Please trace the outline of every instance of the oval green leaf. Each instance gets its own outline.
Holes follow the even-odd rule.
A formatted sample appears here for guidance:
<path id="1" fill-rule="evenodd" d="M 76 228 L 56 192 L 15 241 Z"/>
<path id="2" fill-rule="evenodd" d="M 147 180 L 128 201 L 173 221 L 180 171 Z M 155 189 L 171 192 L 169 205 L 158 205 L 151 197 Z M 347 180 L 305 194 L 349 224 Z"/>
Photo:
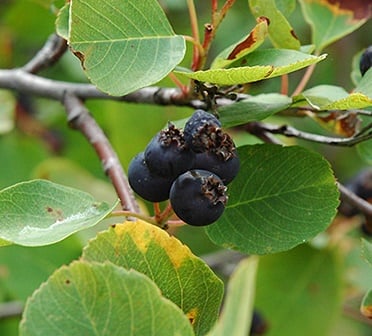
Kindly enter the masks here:
<path id="1" fill-rule="evenodd" d="M 182 36 L 175 35 L 157 0 L 138 1 L 132 0 L 106 0 L 102 1 L 90 0 L 81 1 L 77 0 L 71 0 L 69 39 L 70 46 L 81 60 L 86 74 L 95 85 L 104 92 L 116 96 L 124 95 L 146 86 L 156 83 L 167 75 L 183 58 L 185 51 L 185 42 Z"/>
<path id="2" fill-rule="evenodd" d="M 222 125 L 225 127 L 231 127 L 247 123 L 248 122 L 262 120 L 280 111 L 283 111 L 291 105 L 292 101 L 290 97 L 284 95 L 273 93 L 262 94 L 250 97 L 232 104 L 220 107 L 218 111 Z"/>
<path id="3" fill-rule="evenodd" d="M 120 223 L 105 232 L 99 234 L 96 239 L 92 240 L 83 252 L 83 259 L 90 261 L 103 261 L 107 260 L 126 269 L 134 269 L 146 275 L 156 283 L 164 296 L 179 306 L 189 318 L 192 323 L 196 335 L 204 335 L 216 321 L 223 294 L 223 284 L 214 274 L 208 266 L 199 258 L 193 255 L 189 248 L 160 228 L 142 221 Z"/>
<path id="4" fill-rule="evenodd" d="M 206 232 L 213 242 L 221 246 L 252 254 L 267 254 L 287 250 L 308 240 L 326 229 L 336 214 L 339 194 L 331 168 L 327 161 L 318 154 L 297 146 L 287 147 L 267 144 L 263 145 L 245 146 L 238 149 L 241 162 L 240 172 L 229 188 L 229 200 L 224 213 L 220 220 L 206 228 Z"/>
<path id="5" fill-rule="evenodd" d="M 44 180 L 34 180 L 14 185 L 0 191 L 0 238 L 13 243 L 26 246 L 38 246 L 51 244 L 57 242 L 78 231 L 93 226 L 102 220 L 107 214 L 111 212 L 114 206 L 110 206 L 106 203 L 100 203 L 95 201 L 91 195 L 79 190 L 63 186 Z"/>
<path id="6" fill-rule="evenodd" d="M 101 264 L 78 261 L 57 270 L 34 294 L 27 302 L 20 328 L 20 336 L 39 335 L 105 335 L 109 336 L 136 335 L 147 335 L 151 336 L 164 335 L 193 335 L 191 325 L 183 313 L 175 304 L 161 296 L 159 289 L 148 277 L 133 270 L 128 271 L 110 263 Z"/>
<path id="7" fill-rule="evenodd" d="M 220 85 L 231 85 L 248 83 L 270 78 L 293 72 L 318 62 L 324 59 L 327 55 L 315 56 L 293 50 L 277 49 L 264 49 L 255 51 L 230 64 L 228 69 L 212 69 L 203 71 L 191 72 L 174 71 L 189 78 L 198 80 L 202 82 L 208 82 Z"/>

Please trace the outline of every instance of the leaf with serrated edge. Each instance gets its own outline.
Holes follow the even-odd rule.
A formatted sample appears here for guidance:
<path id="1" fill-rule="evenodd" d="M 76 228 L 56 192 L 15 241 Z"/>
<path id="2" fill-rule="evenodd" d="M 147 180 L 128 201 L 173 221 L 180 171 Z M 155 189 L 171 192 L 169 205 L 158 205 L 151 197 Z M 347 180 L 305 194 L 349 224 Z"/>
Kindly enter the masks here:
<path id="1" fill-rule="evenodd" d="M 245 336 L 249 334 L 251 319 L 253 312 L 253 307 L 256 283 L 256 275 L 258 263 L 258 256 L 250 256 L 240 262 L 230 278 L 227 290 L 225 303 L 220 318 L 208 336 L 223 336 L 227 335 L 232 336 Z"/>
<path id="2" fill-rule="evenodd" d="M 203 71 L 191 72 L 192 73 L 176 71 L 174 72 L 196 80 L 213 83 L 221 85 L 231 85 L 248 83 L 270 78 L 296 71 L 323 60 L 327 55 L 315 56 L 306 54 L 293 50 L 288 50 L 266 49 L 264 50 L 258 50 L 251 53 L 235 62 L 230 65 L 231 68 L 225 69 L 212 69 Z M 248 66 L 239 66 L 243 64 Z"/>
<path id="3" fill-rule="evenodd" d="M 33 295 L 27 302 L 20 328 L 20 336 L 37 335 L 51 335 L 55 336 L 70 335 L 103 335 L 112 336 L 135 335 L 193 335 L 191 325 L 181 310 L 170 301 L 164 298 L 154 283 L 146 276 L 134 270 L 128 270 L 110 263 L 89 263 L 85 261 L 76 261 L 68 266 L 64 266 L 55 272 Z"/>
<path id="4" fill-rule="evenodd" d="M 223 289 L 222 283 L 202 260 L 192 254 L 189 248 L 160 228 L 140 220 L 119 224 L 105 232 L 98 234 L 97 238 L 91 241 L 83 252 L 83 259 L 91 261 L 103 261 L 108 260 L 127 269 L 133 268 L 151 278 L 161 290 L 163 295 L 178 305 L 190 319 L 197 335 L 203 335 L 208 331 L 216 320 L 222 297 Z"/>
<path id="5" fill-rule="evenodd" d="M 175 35 L 162 9 L 156 0 L 139 1 L 131 0 L 122 1 L 118 0 L 87 0 L 83 1 L 71 0 L 69 39 L 69 44 L 76 54 L 82 61 L 84 70 L 90 79 L 98 88 L 107 93 L 116 96 L 125 95 L 138 89 L 155 83 L 165 77 L 183 58 L 185 51 L 185 42 L 182 36 Z"/>
<path id="6" fill-rule="evenodd" d="M 332 171 L 328 162 L 319 154 L 297 146 L 285 147 L 274 145 L 266 144 L 264 145 L 245 146 L 238 148 L 240 160 L 240 171 L 229 187 L 229 199 L 223 216 L 214 224 L 206 227 L 207 234 L 215 244 L 250 254 L 268 254 L 287 250 L 312 238 L 327 228 L 336 214 L 339 194 Z"/>
<path id="7" fill-rule="evenodd" d="M 100 203 L 95 201 L 91 195 L 76 189 L 60 185 L 44 180 L 32 180 L 14 185 L 0 191 L 0 239 L 24 246 L 39 246 L 51 244 L 61 240 L 76 232 L 95 225 L 109 214 L 116 205 L 110 206 L 106 203 Z"/>

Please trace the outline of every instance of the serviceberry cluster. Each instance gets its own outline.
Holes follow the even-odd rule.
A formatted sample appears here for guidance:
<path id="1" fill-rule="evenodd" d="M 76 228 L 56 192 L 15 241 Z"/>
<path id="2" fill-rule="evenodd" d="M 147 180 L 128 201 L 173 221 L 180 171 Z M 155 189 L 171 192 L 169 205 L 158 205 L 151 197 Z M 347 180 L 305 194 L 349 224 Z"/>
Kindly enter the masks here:
<path id="1" fill-rule="evenodd" d="M 150 141 L 145 150 L 133 158 L 128 168 L 128 180 L 133 190 L 144 199 L 153 202 L 160 202 L 169 199 L 174 211 L 179 218 L 190 225 L 202 226 L 210 224 L 217 220 L 223 213 L 227 200 L 226 185 L 231 182 L 238 173 L 240 163 L 235 145 L 231 137 L 222 130 L 220 121 L 213 115 L 203 110 L 196 110 L 186 123 L 183 131 L 170 122 L 167 129 L 162 130 Z"/>

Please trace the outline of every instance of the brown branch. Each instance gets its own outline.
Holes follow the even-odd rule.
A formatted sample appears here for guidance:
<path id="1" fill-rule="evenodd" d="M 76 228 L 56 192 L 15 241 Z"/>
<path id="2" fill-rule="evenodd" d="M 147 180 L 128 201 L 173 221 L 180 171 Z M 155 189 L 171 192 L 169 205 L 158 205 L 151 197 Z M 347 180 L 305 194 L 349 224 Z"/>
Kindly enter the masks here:
<path id="1" fill-rule="evenodd" d="M 104 133 L 84 105 L 81 100 L 72 93 L 66 92 L 63 101 L 67 114 L 68 120 L 71 127 L 81 131 L 82 133 L 92 145 L 101 161 L 105 173 L 109 176 L 119 198 L 123 209 L 126 210 L 137 213 L 139 212 L 139 208 L 121 165 L 118 157 Z"/>
<path id="2" fill-rule="evenodd" d="M 342 185 L 341 183 L 337 182 L 337 185 L 341 194 L 342 198 L 352 205 L 354 206 L 367 216 L 372 216 L 372 204 L 361 198 L 349 189 Z"/>
<path id="3" fill-rule="evenodd" d="M 271 124 L 265 123 L 257 122 L 255 126 L 256 128 L 260 128 L 264 131 L 274 134 L 280 134 L 289 137 L 294 137 L 305 140 L 324 144 L 329 145 L 350 147 L 367 140 L 372 139 L 372 131 L 366 132 L 360 136 L 356 136 L 345 138 L 339 138 L 331 137 L 300 131 L 293 127 L 286 125 L 279 126 Z"/>
<path id="4" fill-rule="evenodd" d="M 14 317 L 18 317 L 22 315 L 23 309 L 23 305 L 21 302 L 17 301 L 14 301 L 10 302 L 0 303 L 0 320 L 2 319 Z"/>

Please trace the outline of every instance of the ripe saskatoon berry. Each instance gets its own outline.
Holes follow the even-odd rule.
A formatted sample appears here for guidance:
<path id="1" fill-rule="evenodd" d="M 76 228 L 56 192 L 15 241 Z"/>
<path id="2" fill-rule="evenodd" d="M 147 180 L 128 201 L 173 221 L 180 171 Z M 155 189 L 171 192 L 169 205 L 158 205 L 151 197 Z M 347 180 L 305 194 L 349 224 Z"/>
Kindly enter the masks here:
<path id="1" fill-rule="evenodd" d="M 214 151 L 205 152 L 196 154 L 195 162 L 193 168 L 196 169 L 202 169 L 207 170 L 215 174 L 221 178 L 222 182 L 226 185 L 230 183 L 236 176 L 239 170 L 240 165 L 240 161 L 237 154 L 235 149 L 227 160 L 220 156 Z"/>
<path id="2" fill-rule="evenodd" d="M 220 128 L 217 128 L 214 134 L 214 143 L 208 151 L 196 154 L 194 165 L 193 167 L 199 169 L 204 169 L 212 172 L 220 177 L 224 184 L 230 183 L 238 173 L 240 165 L 240 161 L 232 138 Z"/>
<path id="3" fill-rule="evenodd" d="M 220 121 L 213 115 L 203 110 L 196 110 L 189 120 L 185 123 L 184 134 L 185 140 L 189 147 L 195 152 L 202 152 L 207 150 L 214 145 L 214 135 L 217 129 L 220 129 L 221 125 Z"/>
<path id="4" fill-rule="evenodd" d="M 182 130 L 176 128 L 173 124 L 169 123 L 168 128 L 159 132 L 150 142 L 145 149 L 145 160 L 147 165 L 151 171 L 159 175 L 171 177 L 176 177 L 191 168 L 193 164 L 195 155 L 188 147 L 185 142 Z"/>
<path id="5" fill-rule="evenodd" d="M 362 76 L 365 74 L 372 65 L 372 46 L 369 46 L 364 52 L 361 57 L 359 65 Z"/>
<path id="6" fill-rule="evenodd" d="M 153 202 L 159 202 L 167 200 L 169 197 L 169 192 L 174 179 L 170 177 L 166 177 L 158 175 L 150 171 L 144 160 L 144 153 L 142 152 L 135 156 L 132 160 L 129 165 L 128 172 L 128 181 L 133 190 L 140 196 L 144 199 Z"/>
<path id="7" fill-rule="evenodd" d="M 218 176 L 208 171 L 202 170 L 191 170 L 179 176 L 173 183 L 170 192 L 170 200 L 173 210 L 180 219 L 189 224 L 195 226 L 202 226 L 210 224 L 216 221 L 223 213 L 227 200 L 226 187 Z"/>

